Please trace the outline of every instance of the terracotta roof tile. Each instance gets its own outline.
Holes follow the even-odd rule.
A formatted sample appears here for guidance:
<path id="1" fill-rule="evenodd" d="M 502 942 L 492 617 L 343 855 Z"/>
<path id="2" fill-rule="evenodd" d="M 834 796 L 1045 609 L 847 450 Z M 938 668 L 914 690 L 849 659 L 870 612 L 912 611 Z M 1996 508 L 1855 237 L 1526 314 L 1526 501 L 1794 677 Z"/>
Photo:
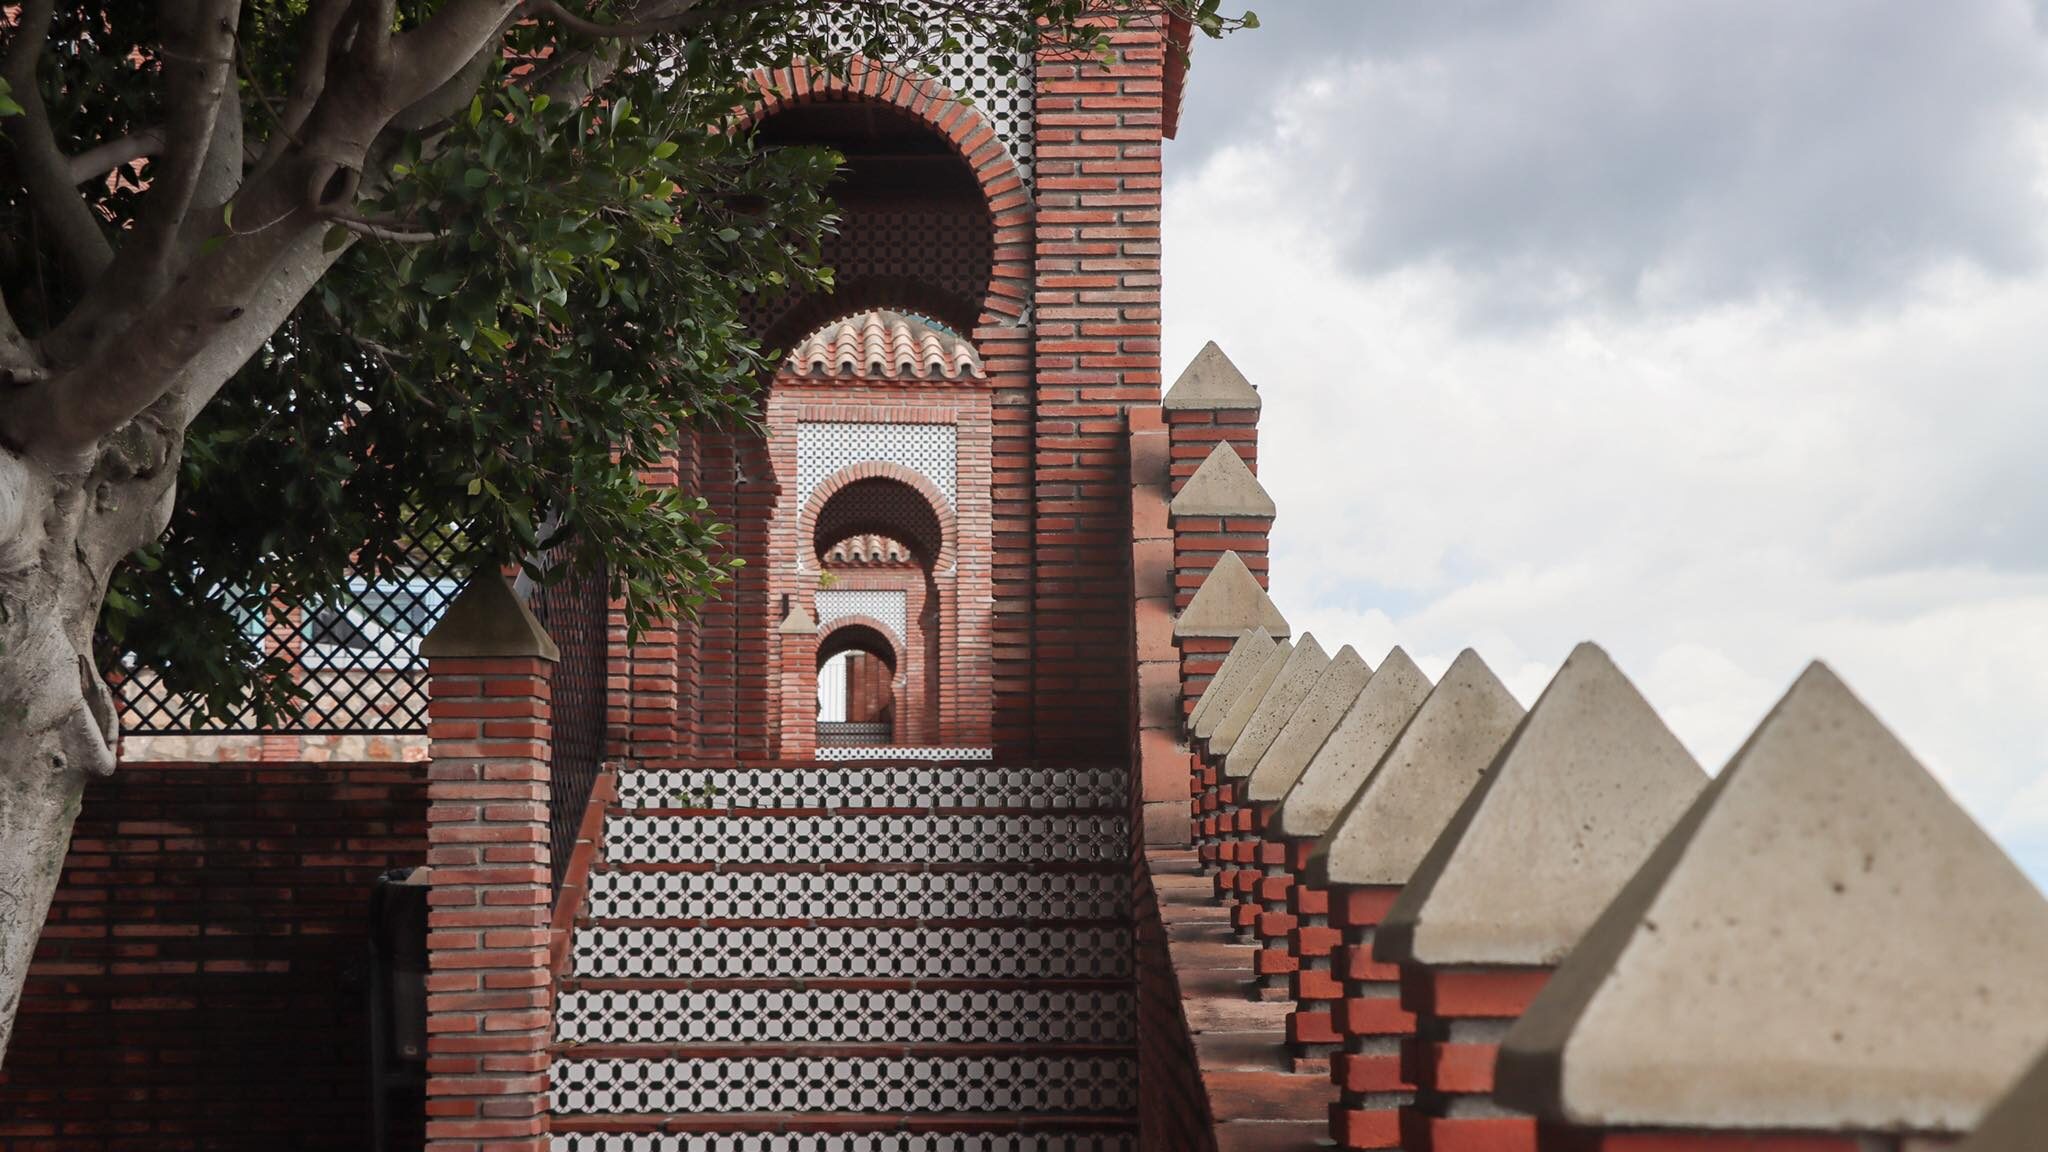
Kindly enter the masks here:
<path id="1" fill-rule="evenodd" d="M 786 369 L 798 377 L 822 379 L 839 378 L 900 380 L 978 380 L 986 378 L 980 359 L 969 341 L 917 316 L 880 309 L 845 318 L 814 332 L 791 353 Z"/>

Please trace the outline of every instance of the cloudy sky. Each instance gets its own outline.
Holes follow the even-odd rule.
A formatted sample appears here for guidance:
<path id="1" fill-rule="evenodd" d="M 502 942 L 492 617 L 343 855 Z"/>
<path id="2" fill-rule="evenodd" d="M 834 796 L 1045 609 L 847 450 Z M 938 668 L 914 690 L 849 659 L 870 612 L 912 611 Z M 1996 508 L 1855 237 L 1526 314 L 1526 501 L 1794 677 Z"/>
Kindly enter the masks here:
<path id="1" fill-rule="evenodd" d="M 2048 886 L 2048 0 L 1878 4 L 1848 0 L 1263 0 L 1260 31 L 1198 46 L 1180 137 L 1167 151 L 1166 358 L 1170 376 L 1208 339 L 1217 340 L 1265 395 L 1260 474 L 1282 509 L 1274 534 L 1274 594 L 1292 622 L 1375 660 L 1398 642 L 1434 673 L 1470 644 L 1530 703 L 1575 641 L 1603 642 L 1708 769 L 1717 770 L 1810 658 L 1828 660 L 2037 880 Z"/>

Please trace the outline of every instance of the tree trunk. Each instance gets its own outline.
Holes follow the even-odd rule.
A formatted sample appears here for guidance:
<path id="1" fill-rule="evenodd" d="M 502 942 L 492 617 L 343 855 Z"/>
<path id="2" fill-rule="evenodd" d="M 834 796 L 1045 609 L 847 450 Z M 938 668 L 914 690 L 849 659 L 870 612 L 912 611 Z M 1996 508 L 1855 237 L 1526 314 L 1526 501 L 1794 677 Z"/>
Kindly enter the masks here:
<path id="1" fill-rule="evenodd" d="M 125 555 L 158 536 L 168 521 L 182 436 L 149 421 L 139 421 L 79 460 L 56 464 L 0 447 L 0 1061 L 4 1059 L 27 972 L 55 890 L 88 776 L 109 774 L 114 767 L 117 720 L 110 692 L 90 658 L 93 633 L 112 569 Z"/>
<path id="2" fill-rule="evenodd" d="M 0 1060 L 4 1060 L 27 972 L 60 875 L 83 790 L 86 773 L 70 765 L 54 766 L 34 741 L 10 731 L 0 737 Z"/>

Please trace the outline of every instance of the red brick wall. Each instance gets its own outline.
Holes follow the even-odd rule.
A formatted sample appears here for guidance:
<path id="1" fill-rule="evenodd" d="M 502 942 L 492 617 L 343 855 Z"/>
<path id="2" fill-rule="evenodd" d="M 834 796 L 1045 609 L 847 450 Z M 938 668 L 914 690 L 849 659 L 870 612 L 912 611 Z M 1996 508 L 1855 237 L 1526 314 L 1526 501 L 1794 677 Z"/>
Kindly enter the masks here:
<path id="1" fill-rule="evenodd" d="M 1160 210 L 1164 29 L 1158 22 L 1141 21 L 1108 34 L 1116 55 L 1109 64 L 1042 57 L 1037 70 L 1035 307 L 1037 356 L 1031 493 L 1034 502 L 1033 691 L 1038 753 L 1044 759 L 1069 757 L 1115 761 L 1125 760 L 1131 659 L 1125 644 L 1129 605 L 1100 591 L 1122 586 L 1131 526 L 1119 463 L 1124 451 L 1124 407 L 1157 404 L 1160 393 Z"/>
<path id="2" fill-rule="evenodd" d="M 855 651 L 848 658 L 845 717 L 849 722 L 860 723 L 886 722 L 892 714 L 893 696 L 891 685 L 893 674 L 886 664 L 870 654 Z"/>
<path id="3" fill-rule="evenodd" d="M 137 763 L 89 788 L 58 893 L 25 991 L 17 1032 L 0 1081 L 0 1148 L 8 1152 L 97 1152 L 101 1150 L 358 1150 L 367 1144 L 366 928 L 371 881 L 385 869 L 420 864 L 425 857 L 425 763 L 176 765 Z"/>

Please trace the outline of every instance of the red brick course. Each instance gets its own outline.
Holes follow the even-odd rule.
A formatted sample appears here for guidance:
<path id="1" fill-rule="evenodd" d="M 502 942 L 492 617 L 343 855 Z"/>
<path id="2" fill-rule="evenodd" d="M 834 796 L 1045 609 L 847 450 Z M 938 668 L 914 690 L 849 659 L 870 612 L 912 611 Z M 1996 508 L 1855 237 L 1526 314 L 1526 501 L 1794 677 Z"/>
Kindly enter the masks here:
<path id="1" fill-rule="evenodd" d="M 0 1149 L 15 1152 L 356 1150 L 368 1140 L 366 969 L 369 894 L 377 874 L 421 862 L 426 852 L 426 764 L 382 762 L 302 764 L 123 764 L 114 777 L 90 785 L 46 930 L 39 944 L 0 1085 Z M 419 1119 L 393 1130 L 399 1147 L 419 1144 Z"/>

